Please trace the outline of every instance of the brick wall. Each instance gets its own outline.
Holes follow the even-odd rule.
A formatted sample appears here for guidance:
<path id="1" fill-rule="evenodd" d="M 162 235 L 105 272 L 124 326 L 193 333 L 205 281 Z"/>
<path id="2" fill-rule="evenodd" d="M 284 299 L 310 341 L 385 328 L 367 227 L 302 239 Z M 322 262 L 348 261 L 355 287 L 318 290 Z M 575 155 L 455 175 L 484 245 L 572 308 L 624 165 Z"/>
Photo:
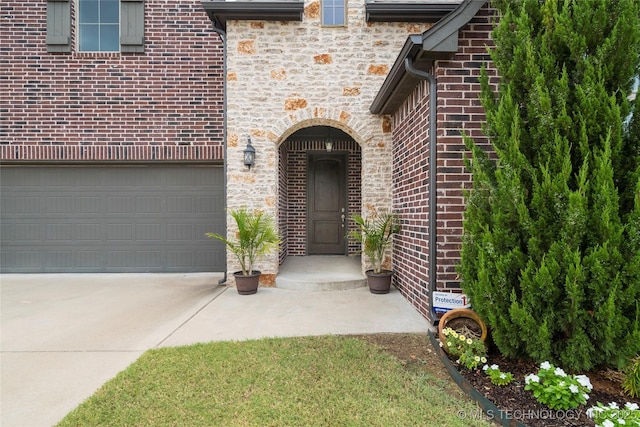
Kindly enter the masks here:
<path id="1" fill-rule="evenodd" d="M 75 161 L 108 160 L 219 160 L 223 158 L 222 46 L 218 35 L 211 30 L 211 23 L 198 0 L 168 3 L 160 0 L 145 0 L 145 53 L 48 53 L 46 49 L 46 0 L 29 1 L 4 0 L 0 9 L 3 72 L 0 78 L 0 160 L 70 160 Z M 74 1 L 72 7 L 72 29 L 76 26 Z M 72 52 L 76 47 L 76 40 L 72 40 Z"/>
<path id="2" fill-rule="evenodd" d="M 460 258 L 461 240 L 463 232 L 464 190 L 471 188 L 471 176 L 464 166 L 465 149 L 462 137 L 462 132 L 472 137 L 477 143 L 489 145 L 481 130 L 485 115 L 479 100 L 480 88 L 478 80 L 482 64 L 492 67 L 485 47 L 491 44 L 493 10 L 486 5 L 459 34 L 459 52 L 449 61 L 437 61 L 433 71 L 437 79 L 438 94 L 437 171 L 437 289 L 459 290 L 460 282 L 456 269 Z M 419 84 L 394 116 L 393 178 L 394 188 L 393 206 L 403 217 L 403 230 L 395 239 L 394 256 L 395 283 L 408 300 L 424 315 L 429 317 L 430 307 L 428 291 L 429 273 L 429 213 L 432 209 L 429 205 L 429 84 L 425 81 Z M 490 68 L 492 83 L 497 84 L 496 71 Z"/>

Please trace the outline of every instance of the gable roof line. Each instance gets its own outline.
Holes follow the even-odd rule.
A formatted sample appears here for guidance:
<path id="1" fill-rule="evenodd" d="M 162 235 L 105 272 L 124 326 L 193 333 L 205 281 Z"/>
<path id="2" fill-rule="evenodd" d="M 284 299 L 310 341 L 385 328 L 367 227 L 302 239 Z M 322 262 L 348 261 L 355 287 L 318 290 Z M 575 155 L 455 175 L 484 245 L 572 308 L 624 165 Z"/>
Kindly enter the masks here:
<path id="1" fill-rule="evenodd" d="M 406 98 L 413 90 L 420 79 L 408 73 L 405 67 L 405 61 L 408 57 L 414 65 L 420 69 L 429 68 L 434 61 L 442 59 L 450 59 L 458 50 L 458 33 L 477 13 L 487 0 L 464 0 L 458 7 L 440 20 L 429 29 L 420 35 L 409 35 L 400 53 L 370 107 L 370 112 L 374 114 L 391 114 L 395 112 Z"/>

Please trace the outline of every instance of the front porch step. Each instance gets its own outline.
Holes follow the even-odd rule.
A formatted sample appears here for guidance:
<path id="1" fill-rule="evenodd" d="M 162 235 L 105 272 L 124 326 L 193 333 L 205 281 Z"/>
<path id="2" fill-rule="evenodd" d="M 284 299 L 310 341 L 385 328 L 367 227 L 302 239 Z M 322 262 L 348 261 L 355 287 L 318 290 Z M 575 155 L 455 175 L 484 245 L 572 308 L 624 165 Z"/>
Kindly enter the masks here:
<path id="1" fill-rule="evenodd" d="M 283 289 L 313 291 L 335 291 L 359 288 L 367 285 L 366 277 L 362 274 L 360 257 L 333 255 L 326 256 L 288 256 L 281 266 L 275 281 L 275 287 Z"/>

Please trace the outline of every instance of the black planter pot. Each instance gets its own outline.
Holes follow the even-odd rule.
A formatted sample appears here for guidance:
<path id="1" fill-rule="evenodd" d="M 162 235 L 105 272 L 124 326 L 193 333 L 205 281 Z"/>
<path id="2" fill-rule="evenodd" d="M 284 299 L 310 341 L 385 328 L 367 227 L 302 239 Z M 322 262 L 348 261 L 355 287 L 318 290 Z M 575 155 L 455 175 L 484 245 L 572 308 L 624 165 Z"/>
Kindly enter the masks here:
<path id="1" fill-rule="evenodd" d="M 236 286 L 237 290 L 240 295 L 249 295 L 257 293 L 261 272 L 257 270 L 253 270 L 251 275 L 243 275 L 241 270 L 232 274 L 235 276 Z"/>
<path id="2" fill-rule="evenodd" d="M 393 272 L 389 270 L 382 270 L 381 273 L 374 273 L 373 270 L 366 271 L 367 279 L 369 287 L 371 293 L 376 294 L 384 294 L 389 293 Z"/>

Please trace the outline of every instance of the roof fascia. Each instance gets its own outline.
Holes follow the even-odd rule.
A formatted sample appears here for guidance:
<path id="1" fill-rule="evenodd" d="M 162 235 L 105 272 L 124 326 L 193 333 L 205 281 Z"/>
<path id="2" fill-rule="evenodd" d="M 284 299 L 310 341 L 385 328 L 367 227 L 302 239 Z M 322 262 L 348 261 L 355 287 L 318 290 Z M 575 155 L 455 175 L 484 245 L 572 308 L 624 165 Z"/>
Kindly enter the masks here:
<path id="1" fill-rule="evenodd" d="M 430 67 L 434 61 L 452 57 L 458 50 L 458 31 L 466 25 L 477 13 L 484 4 L 486 0 L 464 0 L 458 7 L 435 24 L 431 28 L 420 35 L 410 35 L 398 57 L 370 107 L 370 112 L 374 114 L 393 114 L 414 88 L 419 80 L 406 72 L 405 65 L 405 59 L 409 57 L 416 68 L 423 69 Z M 411 44 L 411 48 L 406 47 Z"/>
<path id="2" fill-rule="evenodd" d="M 442 3 L 388 2 L 382 1 L 367 1 L 365 4 L 365 10 L 366 22 L 421 22 L 438 21 L 456 8 L 459 4 L 450 2 Z"/>
<path id="3" fill-rule="evenodd" d="M 201 2 L 202 6 L 216 27 L 226 31 L 226 22 L 229 20 L 254 20 L 277 21 L 303 21 L 304 2 L 296 0 L 290 1 L 219 1 L 205 1 Z"/>

